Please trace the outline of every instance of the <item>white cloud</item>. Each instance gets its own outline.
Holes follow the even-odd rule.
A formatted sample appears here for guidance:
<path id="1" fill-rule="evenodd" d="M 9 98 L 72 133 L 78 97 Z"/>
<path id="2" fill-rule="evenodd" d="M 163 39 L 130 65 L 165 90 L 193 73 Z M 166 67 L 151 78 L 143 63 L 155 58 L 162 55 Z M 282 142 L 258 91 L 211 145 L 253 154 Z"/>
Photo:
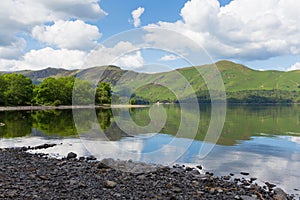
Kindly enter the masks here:
<path id="1" fill-rule="evenodd" d="M 248 60 L 259 59 L 265 59 L 281 55 L 294 54 L 300 53 L 300 40 L 299 36 L 300 32 L 300 16 L 297 14 L 300 9 L 300 1 L 294 0 L 268 0 L 264 1 L 256 0 L 251 1 L 245 0 L 235 0 L 224 7 L 220 7 L 218 0 L 191 0 L 186 3 L 181 12 L 182 19 L 173 23 L 159 22 L 146 27 L 158 27 L 176 31 L 192 39 L 199 45 L 203 46 L 213 57 L 222 58 L 235 58 Z M 172 38 L 156 35 L 158 36 L 152 36 L 153 42 L 171 45 L 180 48 L 183 44 L 179 41 L 174 42 Z M 152 38 L 148 35 L 148 40 Z M 150 33 L 154 35 L 158 33 Z"/>
<path id="2" fill-rule="evenodd" d="M 298 62 L 292 65 L 292 66 L 287 69 L 287 71 L 300 70 L 300 62 Z"/>
<path id="3" fill-rule="evenodd" d="M 81 20 L 71 21 L 64 21 L 60 20 L 51 25 L 47 26 L 43 25 L 34 27 L 32 33 L 33 38 L 37 39 L 40 41 L 47 43 L 51 45 L 55 45 L 60 48 L 86 50 L 93 48 L 97 45 L 97 41 L 101 36 L 97 27 L 87 24 Z"/>
<path id="4" fill-rule="evenodd" d="M 180 59 L 181 58 L 173 54 L 171 54 L 163 56 L 160 60 L 163 61 L 171 61 Z"/>
<path id="5" fill-rule="evenodd" d="M 123 41 L 119 42 L 115 45 L 111 47 L 107 47 L 103 45 L 99 46 L 96 50 L 91 52 L 87 57 L 85 64 L 83 68 L 96 66 L 111 65 L 116 65 L 120 67 L 131 68 L 138 68 L 143 66 L 144 64 L 144 60 L 141 53 L 138 48 L 138 47 L 129 42 L 126 42 Z"/>
<path id="6" fill-rule="evenodd" d="M 33 27 L 42 25 L 46 23 L 63 20 L 77 19 L 78 20 L 96 20 L 106 15 L 107 15 L 100 7 L 97 0 L 63 0 L 65 1 L 55 0 L 50 1 L 42 0 L 21 0 L 17 1 L 13 0 L 5 0 L 0 3 L 1 10 L 0 15 L 0 59 L 6 60 L 8 59 L 12 59 L 11 63 L 15 63 L 14 59 L 20 58 L 24 51 L 26 44 L 23 39 L 20 39 L 23 35 L 28 36 L 31 34 Z M 96 35 L 100 33 L 94 33 L 90 41 L 86 40 L 83 41 L 86 46 L 91 46 L 93 40 L 97 38 Z M 77 39 L 80 39 L 80 33 L 74 33 Z M 68 48 L 71 44 L 63 44 Z M 83 29 L 78 32 L 86 31 Z M 78 41 L 76 43 L 78 46 Z"/>
<path id="7" fill-rule="evenodd" d="M 121 57 L 112 64 L 119 66 L 126 68 L 141 68 L 144 64 L 144 60 L 142 55 L 140 51 L 137 51 L 137 52 L 129 54 L 127 54 Z"/>
<path id="8" fill-rule="evenodd" d="M 48 9 L 52 11 L 61 18 L 76 18 L 84 20 L 96 20 L 106 15 L 108 14 L 100 8 L 99 3 L 98 5 L 99 0 L 63 0 L 65 1 L 58 0 L 54 0 L 50 1 L 44 0 L 42 4 Z"/>
<path id="9" fill-rule="evenodd" d="M 1 70 L 8 70 L 12 71 L 28 69 L 35 70 L 48 67 L 56 67 L 68 69 L 73 69 L 80 68 L 83 64 L 86 53 L 81 51 L 75 50 L 67 50 L 65 49 L 57 50 L 47 47 L 39 50 L 32 50 L 24 55 L 21 60 L 14 60 L 0 59 Z"/>
<path id="10" fill-rule="evenodd" d="M 10 45 L 6 46 L 0 46 L 0 58 L 7 59 L 15 59 L 23 55 L 23 49 L 24 49 L 26 45 L 26 41 L 22 38 L 17 38 L 16 41 L 11 43 Z"/>
<path id="11" fill-rule="evenodd" d="M 144 13 L 145 9 L 142 7 L 140 7 L 130 13 L 132 14 L 132 15 L 134 27 L 139 27 L 141 25 L 141 21 L 140 18 L 143 13 Z"/>

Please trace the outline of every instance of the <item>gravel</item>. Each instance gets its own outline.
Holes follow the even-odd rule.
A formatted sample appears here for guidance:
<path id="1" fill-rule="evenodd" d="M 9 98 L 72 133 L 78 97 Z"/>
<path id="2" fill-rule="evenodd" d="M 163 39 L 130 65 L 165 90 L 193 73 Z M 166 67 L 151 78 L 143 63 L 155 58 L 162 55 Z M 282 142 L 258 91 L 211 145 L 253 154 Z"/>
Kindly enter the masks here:
<path id="1" fill-rule="evenodd" d="M 69 152 L 65 158 L 60 159 L 49 157 L 45 154 L 31 154 L 25 151 L 32 149 L 52 147 L 47 144 L 36 147 L 10 148 L 0 149 L 0 199 L 241 199 L 245 200 L 266 199 L 274 199 L 278 200 L 291 199 L 295 199 L 295 196 L 286 194 L 282 189 L 276 188 L 273 184 L 269 183 L 264 186 L 260 186 L 255 182 L 255 178 L 248 177 L 244 178 L 235 178 L 231 175 L 221 177 L 217 177 L 208 172 L 204 173 L 201 172 L 201 165 L 195 168 L 176 165 L 172 167 L 127 161 L 108 159 L 97 161 L 92 157 L 82 158 L 84 157 L 77 158 L 76 154 Z"/>

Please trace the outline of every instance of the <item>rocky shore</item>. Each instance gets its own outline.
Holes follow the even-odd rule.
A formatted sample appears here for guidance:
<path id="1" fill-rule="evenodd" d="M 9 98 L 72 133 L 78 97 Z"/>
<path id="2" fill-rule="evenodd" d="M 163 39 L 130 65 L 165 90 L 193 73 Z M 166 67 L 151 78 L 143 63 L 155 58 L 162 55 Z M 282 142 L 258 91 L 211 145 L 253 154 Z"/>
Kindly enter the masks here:
<path id="1" fill-rule="evenodd" d="M 44 154 L 31 154 L 26 151 L 31 149 L 46 148 L 53 146 L 48 144 L 35 147 L 29 147 L 0 149 L 0 199 L 244 199 L 242 200 L 269 199 L 281 200 L 288 199 L 297 199 L 292 195 L 288 195 L 281 189 L 270 183 L 260 186 L 256 183 L 256 179 L 251 177 L 245 171 L 240 174 L 245 178 L 237 178 L 232 174 L 218 178 L 209 172 L 203 173 L 200 165 L 195 168 L 177 165 L 170 167 L 141 163 L 137 163 L 130 161 L 118 161 L 111 159 L 105 159 L 99 162 L 92 156 L 84 158 L 83 157 L 77 158 L 76 153 L 68 153 L 65 158 L 61 159 L 51 158 Z"/>

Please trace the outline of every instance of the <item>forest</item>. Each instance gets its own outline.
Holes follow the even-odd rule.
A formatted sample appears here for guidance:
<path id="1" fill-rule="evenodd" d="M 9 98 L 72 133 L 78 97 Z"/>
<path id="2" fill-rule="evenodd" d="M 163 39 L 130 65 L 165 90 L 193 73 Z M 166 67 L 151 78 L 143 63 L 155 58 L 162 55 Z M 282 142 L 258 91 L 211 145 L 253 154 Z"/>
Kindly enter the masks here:
<path id="1" fill-rule="evenodd" d="M 0 75 L 0 106 L 20 106 L 39 105 L 52 106 L 67 105 L 71 105 L 74 103 L 72 101 L 74 97 L 73 94 L 75 95 L 76 99 L 79 104 L 111 104 L 111 87 L 109 83 L 104 82 L 100 82 L 95 86 L 87 81 L 81 80 L 71 76 L 58 78 L 49 77 L 45 79 L 38 85 L 34 85 L 31 80 L 23 75 L 14 73 L 12 74 L 8 74 Z M 89 98 L 92 94 L 94 98 Z M 76 82 L 76 87 L 73 86 Z"/>

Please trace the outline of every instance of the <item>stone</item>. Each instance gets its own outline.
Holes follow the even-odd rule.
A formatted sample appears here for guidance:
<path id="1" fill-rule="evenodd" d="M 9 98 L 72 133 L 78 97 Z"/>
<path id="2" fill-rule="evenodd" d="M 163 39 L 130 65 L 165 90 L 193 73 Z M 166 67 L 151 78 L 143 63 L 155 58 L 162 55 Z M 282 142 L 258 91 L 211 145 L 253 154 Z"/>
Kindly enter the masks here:
<path id="1" fill-rule="evenodd" d="M 222 193 L 223 191 L 223 190 L 219 188 L 217 191 L 218 193 Z"/>
<path id="2" fill-rule="evenodd" d="M 191 171 L 195 168 L 188 167 L 184 168 L 187 170 L 185 171 Z"/>
<path id="3" fill-rule="evenodd" d="M 102 162 L 99 162 L 99 164 L 97 166 L 98 169 L 106 169 L 111 168 L 109 166 Z"/>
<path id="4" fill-rule="evenodd" d="M 89 161 L 96 160 L 98 159 L 92 155 L 89 156 L 85 159 Z"/>
<path id="5" fill-rule="evenodd" d="M 257 180 L 257 178 L 251 177 L 250 180 L 252 182 Z"/>
<path id="6" fill-rule="evenodd" d="M 107 180 L 107 182 L 106 180 L 104 184 L 105 188 L 115 188 L 117 184 L 117 183 L 113 181 Z"/>
<path id="7" fill-rule="evenodd" d="M 268 182 L 265 182 L 265 184 L 266 184 L 268 188 L 272 188 L 276 187 L 276 185 Z"/>
<path id="8" fill-rule="evenodd" d="M 280 188 L 275 188 L 274 190 L 274 194 L 276 195 L 273 196 L 274 200 L 287 200 L 287 194 Z"/>
<path id="9" fill-rule="evenodd" d="M 243 195 L 242 195 L 241 194 L 240 199 L 245 200 L 257 200 L 257 198 L 251 196 Z"/>
<path id="10" fill-rule="evenodd" d="M 178 187 L 175 187 L 171 190 L 176 193 L 181 193 L 182 191 L 182 189 Z"/>
<path id="11" fill-rule="evenodd" d="M 209 193 L 211 194 L 215 193 L 216 189 L 214 188 L 210 188 Z"/>
<path id="12" fill-rule="evenodd" d="M 146 179 L 146 176 L 144 175 L 141 175 L 137 176 L 138 181 L 139 180 L 143 180 Z"/>
<path id="13" fill-rule="evenodd" d="M 241 175 L 247 176 L 251 173 L 246 172 L 240 172 Z"/>
<path id="14" fill-rule="evenodd" d="M 77 157 L 77 154 L 73 152 L 69 152 L 67 155 L 67 159 L 73 159 Z"/>
<path id="15" fill-rule="evenodd" d="M 200 170 L 204 169 L 203 168 L 201 165 L 197 165 L 196 168 L 198 168 Z"/>
<path id="16" fill-rule="evenodd" d="M 192 185 L 194 186 L 198 186 L 199 184 L 199 182 L 197 181 L 192 181 Z"/>

